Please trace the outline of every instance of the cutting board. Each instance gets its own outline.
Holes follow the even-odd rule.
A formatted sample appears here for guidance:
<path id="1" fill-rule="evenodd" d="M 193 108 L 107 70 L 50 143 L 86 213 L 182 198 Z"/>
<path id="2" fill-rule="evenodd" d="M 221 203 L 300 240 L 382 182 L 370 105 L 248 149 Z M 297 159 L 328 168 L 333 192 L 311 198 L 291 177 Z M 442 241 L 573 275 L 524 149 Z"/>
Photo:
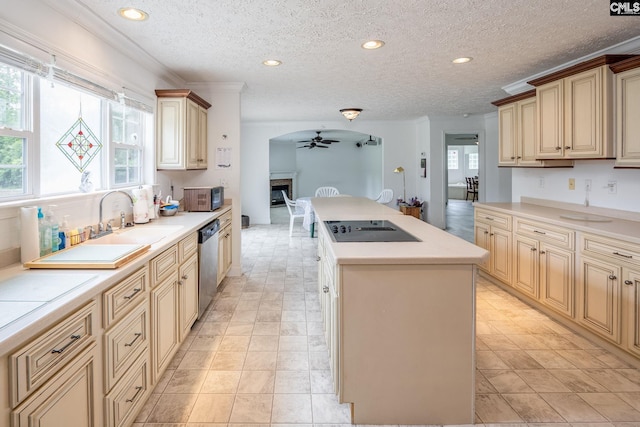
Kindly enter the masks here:
<path id="1" fill-rule="evenodd" d="M 28 268 L 71 269 L 114 269 L 126 263 L 145 252 L 151 247 L 147 244 L 92 244 L 90 245 L 81 245 L 73 246 L 67 249 L 50 254 L 30 262 L 25 263 L 24 266 Z"/>

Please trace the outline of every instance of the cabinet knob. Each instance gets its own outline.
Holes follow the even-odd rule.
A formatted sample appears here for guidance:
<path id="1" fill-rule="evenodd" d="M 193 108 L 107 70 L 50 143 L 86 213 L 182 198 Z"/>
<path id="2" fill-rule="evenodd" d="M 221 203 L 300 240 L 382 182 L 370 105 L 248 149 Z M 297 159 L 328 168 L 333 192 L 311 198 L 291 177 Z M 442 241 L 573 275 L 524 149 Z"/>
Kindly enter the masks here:
<path id="1" fill-rule="evenodd" d="M 188 275 L 184 274 L 186 275 L 184 275 L 181 277 L 183 280 L 187 280 L 188 279 Z"/>
<path id="2" fill-rule="evenodd" d="M 561 150 L 563 148 L 559 146 L 556 146 L 555 149 L 557 151 Z"/>
<path id="3" fill-rule="evenodd" d="M 517 159 L 522 159 L 522 156 L 517 156 Z"/>
<path id="4" fill-rule="evenodd" d="M 633 285 L 633 281 L 629 280 L 625 280 L 624 284 L 625 283 L 627 285 Z"/>
<path id="5" fill-rule="evenodd" d="M 490 236 L 493 236 L 494 234 L 495 233 L 490 233 Z"/>
<path id="6" fill-rule="evenodd" d="M 567 150 L 571 149 L 571 147 L 569 146 L 565 146 L 566 151 Z"/>
<path id="7" fill-rule="evenodd" d="M 513 160 L 517 157 L 511 156 L 510 159 Z"/>
<path id="8" fill-rule="evenodd" d="M 317 262 L 321 261 L 321 257 L 319 256 L 318 256 L 316 257 L 316 261 L 319 261 Z"/>
<path id="9" fill-rule="evenodd" d="M 537 248 L 533 247 L 531 249 L 532 253 L 533 252 L 537 251 Z"/>
<path id="10" fill-rule="evenodd" d="M 485 236 L 486 234 L 490 234 L 489 233 L 488 231 L 484 231 Z"/>
<path id="11" fill-rule="evenodd" d="M 614 275 L 609 275 L 608 279 L 609 278 L 611 280 L 615 280 L 618 278 Z"/>
<path id="12" fill-rule="evenodd" d="M 540 251 L 540 254 L 546 254 L 546 251 Z"/>
<path id="13" fill-rule="evenodd" d="M 324 286 L 322 289 L 324 293 L 328 293 L 329 292 L 329 288 L 328 286 Z"/>

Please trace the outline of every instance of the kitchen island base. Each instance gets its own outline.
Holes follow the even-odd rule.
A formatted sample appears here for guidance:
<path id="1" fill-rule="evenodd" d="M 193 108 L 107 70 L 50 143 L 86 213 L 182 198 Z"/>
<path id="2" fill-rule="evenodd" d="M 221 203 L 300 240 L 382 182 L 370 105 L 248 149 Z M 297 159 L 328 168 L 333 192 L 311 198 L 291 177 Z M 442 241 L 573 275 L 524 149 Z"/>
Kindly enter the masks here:
<path id="1" fill-rule="evenodd" d="M 340 401 L 352 403 L 352 424 L 470 424 L 474 423 L 475 265 L 340 265 L 340 335 Z"/>

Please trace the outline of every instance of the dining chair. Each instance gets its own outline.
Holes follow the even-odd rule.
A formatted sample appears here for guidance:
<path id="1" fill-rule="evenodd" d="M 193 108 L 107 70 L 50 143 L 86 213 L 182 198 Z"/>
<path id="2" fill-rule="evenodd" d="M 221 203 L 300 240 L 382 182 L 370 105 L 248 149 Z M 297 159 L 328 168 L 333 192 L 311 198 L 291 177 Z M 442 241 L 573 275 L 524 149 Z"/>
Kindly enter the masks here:
<path id="1" fill-rule="evenodd" d="M 331 197 L 336 196 L 340 194 L 338 189 L 334 187 L 328 186 L 323 186 L 325 187 L 320 187 L 316 189 L 315 193 L 315 197 Z"/>
<path id="2" fill-rule="evenodd" d="M 381 204 L 386 204 L 390 203 L 393 199 L 393 190 L 389 189 L 383 189 L 379 195 L 375 200 L 377 202 Z"/>
<path id="3" fill-rule="evenodd" d="M 465 196 L 465 200 L 468 200 L 469 195 L 473 196 L 472 197 L 472 202 L 478 200 L 478 181 L 476 177 L 465 177 L 467 188 L 466 194 Z"/>
<path id="4" fill-rule="evenodd" d="M 288 210 L 290 215 L 290 220 L 289 235 L 291 238 L 295 218 L 304 218 L 304 213 L 296 213 L 295 210 L 296 206 L 296 202 L 288 198 L 287 194 L 285 190 L 281 190 Z"/>

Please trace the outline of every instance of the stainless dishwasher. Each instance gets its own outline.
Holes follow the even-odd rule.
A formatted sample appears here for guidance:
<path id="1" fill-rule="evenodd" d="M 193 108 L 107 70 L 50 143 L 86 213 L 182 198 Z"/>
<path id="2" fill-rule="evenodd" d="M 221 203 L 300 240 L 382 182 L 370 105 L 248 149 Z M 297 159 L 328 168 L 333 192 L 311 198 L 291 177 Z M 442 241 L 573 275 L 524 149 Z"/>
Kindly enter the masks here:
<path id="1" fill-rule="evenodd" d="M 218 218 L 202 228 L 198 232 L 198 252 L 199 274 L 199 301 L 198 318 L 200 319 L 206 309 L 212 301 L 215 295 L 217 286 L 218 258 L 218 237 L 220 225 Z"/>

